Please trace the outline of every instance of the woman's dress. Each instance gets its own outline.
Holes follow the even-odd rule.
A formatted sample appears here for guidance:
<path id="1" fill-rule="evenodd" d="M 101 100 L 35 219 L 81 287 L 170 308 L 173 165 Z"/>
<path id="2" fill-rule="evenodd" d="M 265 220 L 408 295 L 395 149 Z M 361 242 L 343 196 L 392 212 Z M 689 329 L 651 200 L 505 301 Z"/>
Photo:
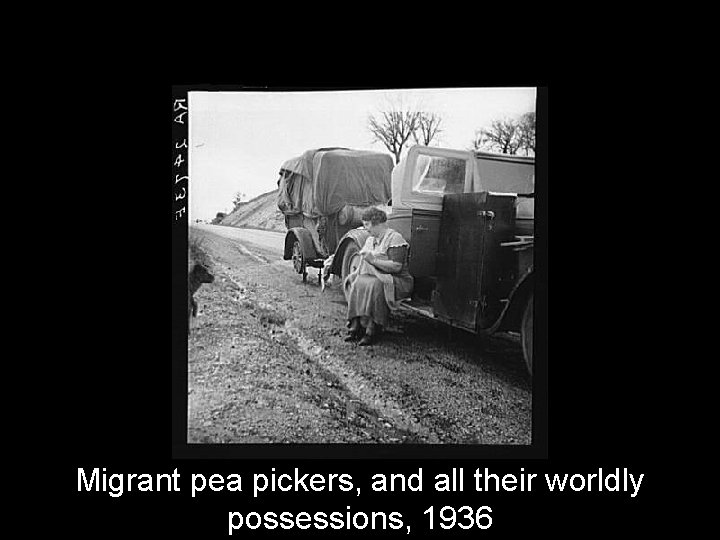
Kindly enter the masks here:
<path id="1" fill-rule="evenodd" d="M 378 325 L 386 326 L 389 320 L 390 310 L 396 308 L 399 300 L 409 297 L 413 288 L 413 277 L 409 274 L 407 258 L 409 246 L 400 233 L 388 228 L 381 238 L 369 237 L 359 254 L 371 252 L 379 259 L 391 260 L 402 264 L 402 268 L 396 273 L 390 273 L 384 272 L 363 260 L 356 270 L 346 278 L 344 284 L 348 305 L 347 318 L 364 317 L 371 319 Z"/>

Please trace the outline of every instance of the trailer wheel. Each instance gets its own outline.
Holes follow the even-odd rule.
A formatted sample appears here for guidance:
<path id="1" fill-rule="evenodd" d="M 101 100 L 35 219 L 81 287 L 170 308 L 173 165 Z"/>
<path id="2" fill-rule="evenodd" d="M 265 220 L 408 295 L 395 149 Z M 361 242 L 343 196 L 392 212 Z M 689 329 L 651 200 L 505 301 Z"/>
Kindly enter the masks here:
<path id="1" fill-rule="evenodd" d="M 534 295 L 531 293 L 524 312 L 523 315 L 521 325 L 521 337 L 524 359 L 529 373 L 532 377 L 533 337 L 533 316 Z"/>
<path id="2" fill-rule="evenodd" d="M 301 244 L 297 238 L 294 242 L 292 250 L 292 255 L 293 267 L 297 273 L 303 275 L 303 282 L 306 282 L 307 277 L 307 273 L 306 266 Z"/>

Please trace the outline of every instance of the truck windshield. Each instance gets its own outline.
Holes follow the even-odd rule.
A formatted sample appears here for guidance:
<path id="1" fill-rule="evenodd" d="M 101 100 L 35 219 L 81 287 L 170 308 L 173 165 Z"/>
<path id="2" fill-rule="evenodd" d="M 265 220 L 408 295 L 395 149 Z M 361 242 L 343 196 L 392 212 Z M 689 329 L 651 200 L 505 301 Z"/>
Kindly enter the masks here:
<path id="1" fill-rule="evenodd" d="M 452 193 L 463 193 L 465 181 L 466 160 L 457 158 L 453 158 L 433 156 L 419 156 L 419 158 L 429 159 L 429 163 L 422 163 L 427 167 L 423 167 L 424 173 L 419 174 L 413 186 L 413 191 L 425 193 L 439 194 Z"/>

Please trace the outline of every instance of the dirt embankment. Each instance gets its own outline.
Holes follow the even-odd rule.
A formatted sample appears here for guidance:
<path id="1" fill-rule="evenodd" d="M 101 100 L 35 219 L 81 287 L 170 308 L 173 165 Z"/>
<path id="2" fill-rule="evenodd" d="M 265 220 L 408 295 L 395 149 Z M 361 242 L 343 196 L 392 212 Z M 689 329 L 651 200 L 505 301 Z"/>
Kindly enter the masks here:
<path id="1" fill-rule="evenodd" d="M 277 206 L 277 189 L 276 190 L 263 194 L 247 202 L 243 203 L 220 222 L 221 225 L 262 229 L 284 232 L 286 229 L 283 215 Z"/>
<path id="2" fill-rule="evenodd" d="M 532 423 L 530 382 L 526 375 L 519 343 L 495 338 L 482 342 L 470 334 L 452 333 L 434 321 L 407 314 L 397 314 L 382 340 L 372 347 L 361 347 L 343 341 L 346 304 L 337 283 L 323 292 L 311 274 L 306 285 L 293 270 L 291 261 L 283 261 L 275 250 L 216 235 L 208 228 L 193 231 L 203 238 L 203 247 L 209 255 L 216 282 L 203 286 L 196 295 L 200 313 L 193 322 L 188 344 L 188 441 L 204 443 L 260 443 L 277 442 L 308 443 L 449 443 L 530 444 Z"/>

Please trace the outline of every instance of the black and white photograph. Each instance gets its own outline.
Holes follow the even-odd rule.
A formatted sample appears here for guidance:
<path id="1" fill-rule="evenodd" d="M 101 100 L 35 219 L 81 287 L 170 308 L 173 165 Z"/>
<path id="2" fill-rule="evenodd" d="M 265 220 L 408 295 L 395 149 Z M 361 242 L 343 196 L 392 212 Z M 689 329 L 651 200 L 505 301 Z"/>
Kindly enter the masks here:
<path id="1" fill-rule="evenodd" d="M 534 265 L 537 87 L 460 87 L 456 88 L 310 89 L 188 89 L 186 119 L 188 257 L 187 348 L 187 444 L 459 445 L 528 446 L 534 443 L 533 372 L 536 287 Z"/>

